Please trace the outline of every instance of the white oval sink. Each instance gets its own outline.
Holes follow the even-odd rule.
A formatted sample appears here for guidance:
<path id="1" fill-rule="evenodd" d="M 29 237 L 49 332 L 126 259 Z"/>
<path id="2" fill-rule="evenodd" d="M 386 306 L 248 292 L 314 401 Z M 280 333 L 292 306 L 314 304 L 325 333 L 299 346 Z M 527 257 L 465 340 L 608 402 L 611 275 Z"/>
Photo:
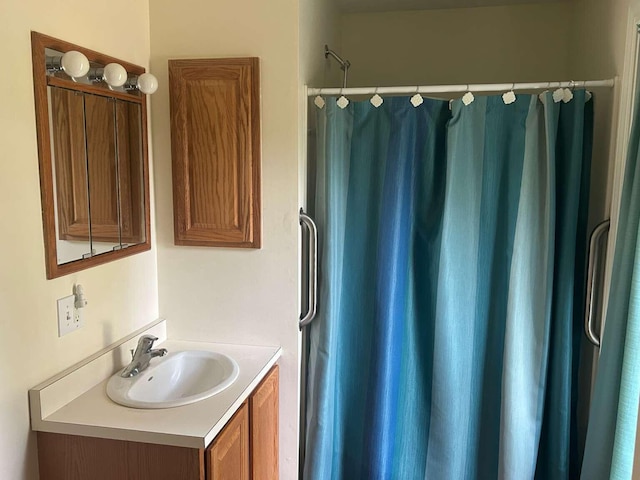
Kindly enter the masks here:
<path id="1" fill-rule="evenodd" d="M 107 383 L 107 395 L 115 402 L 128 407 L 151 409 L 175 407 L 192 403 L 205 399 L 220 392 L 232 384 L 238 378 L 239 368 L 235 360 L 223 354 L 208 351 L 186 350 L 187 351 L 172 352 L 161 358 L 153 359 L 149 367 L 139 374 L 130 378 L 120 377 L 121 370 L 113 375 Z"/>

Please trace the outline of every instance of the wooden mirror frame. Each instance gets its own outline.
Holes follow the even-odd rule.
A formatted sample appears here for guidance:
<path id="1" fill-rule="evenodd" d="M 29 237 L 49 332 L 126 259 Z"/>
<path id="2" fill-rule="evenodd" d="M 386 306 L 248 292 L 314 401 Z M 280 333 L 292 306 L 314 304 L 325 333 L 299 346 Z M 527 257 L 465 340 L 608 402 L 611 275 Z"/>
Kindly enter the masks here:
<path id="1" fill-rule="evenodd" d="M 134 94 L 108 90 L 106 86 L 81 84 L 68 79 L 46 75 L 46 48 L 62 52 L 76 50 L 84 54 L 90 61 L 104 65 L 114 62 L 121 64 L 130 74 L 139 75 L 146 72 L 144 68 L 65 41 L 31 31 L 33 76 L 40 178 L 46 273 L 47 279 L 52 279 L 146 251 L 151 249 L 150 225 L 149 169 L 148 150 L 147 111 L 146 95 L 140 93 Z M 104 95 L 107 91 L 111 97 L 137 103 L 141 105 L 142 149 L 142 175 L 143 185 L 145 241 L 131 246 L 58 265 L 57 256 L 57 240 L 56 236 L 54 186 L 47 90 L 47 86 L 58 86 L 86 93 L 91 93 Z"/>

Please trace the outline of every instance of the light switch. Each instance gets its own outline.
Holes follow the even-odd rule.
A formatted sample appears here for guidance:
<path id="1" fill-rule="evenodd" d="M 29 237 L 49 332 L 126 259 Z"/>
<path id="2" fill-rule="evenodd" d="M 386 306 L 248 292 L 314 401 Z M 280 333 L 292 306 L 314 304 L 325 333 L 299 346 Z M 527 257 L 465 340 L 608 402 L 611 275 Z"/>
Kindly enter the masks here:
<path id="1" fill-rule="evenodd" d="M 76 310 L 74 307 L 75 295 L 70 295 L 57 300 L 58 324 L 58 330 L 59 338 L 81 327 L 83 324 L 81 316 L 76 314 Z"/>

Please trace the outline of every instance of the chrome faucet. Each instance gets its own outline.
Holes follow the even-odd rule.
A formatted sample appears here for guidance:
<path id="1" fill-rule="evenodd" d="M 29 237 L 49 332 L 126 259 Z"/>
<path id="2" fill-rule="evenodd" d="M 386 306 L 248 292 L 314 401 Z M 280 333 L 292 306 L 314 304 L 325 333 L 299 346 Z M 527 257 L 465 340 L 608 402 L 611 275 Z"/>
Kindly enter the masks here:
<path id="1" fill-rule="evenodd" d="M 164 348 L 152 350 L 153 343 L 159 339 L 157 337 L 150 335 L 144 335 L 139 339 L 135 353 L 132 349 L 132 362 L 126 367 L 124 369 L 120 375 L 125 378 L 136 376 L 147 368 L 152 358 L 164 356 L 169 352 Z"/>

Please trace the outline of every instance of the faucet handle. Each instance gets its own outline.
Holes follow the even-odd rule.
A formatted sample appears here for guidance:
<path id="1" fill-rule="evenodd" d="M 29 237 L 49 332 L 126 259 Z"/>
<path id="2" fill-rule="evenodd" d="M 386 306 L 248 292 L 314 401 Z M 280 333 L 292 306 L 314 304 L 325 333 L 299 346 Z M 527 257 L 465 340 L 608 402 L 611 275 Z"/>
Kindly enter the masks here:
<path id="1" fill-rule="evenodd" d="M 152 347 L 154 342 L 158 340 L 158 337 L 156 337 L 152 335 L 147 334 L 142 336 L 141 336 L 139 340 L 137 345 L 137 349 L 140 349 L 141 353 L 143 352 L 145 353 L 149 351 Z"/>

